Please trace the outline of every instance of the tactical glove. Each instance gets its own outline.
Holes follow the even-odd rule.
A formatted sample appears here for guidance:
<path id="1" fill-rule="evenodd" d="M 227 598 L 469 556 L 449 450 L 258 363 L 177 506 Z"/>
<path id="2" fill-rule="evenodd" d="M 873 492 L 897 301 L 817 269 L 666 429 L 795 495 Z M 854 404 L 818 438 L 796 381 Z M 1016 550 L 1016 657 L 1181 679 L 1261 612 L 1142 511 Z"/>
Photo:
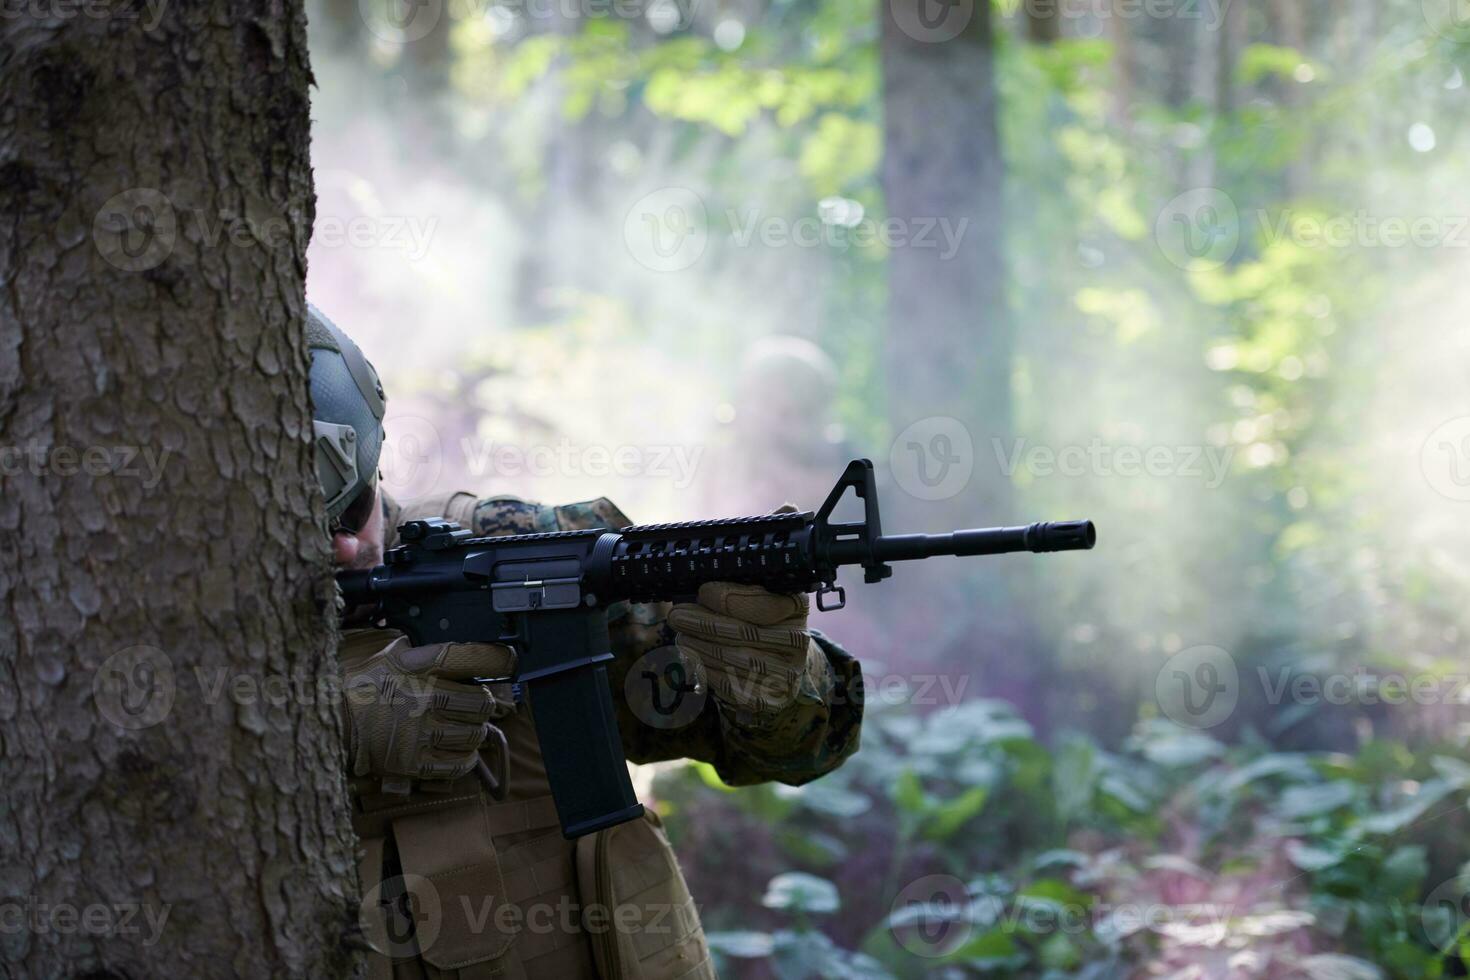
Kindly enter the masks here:
<path id="1" fill-rule="evenodd" d="M 406 791 L 406 779 L 453 780 L 476 768 L 479 748 L 493 729 L 489 722 L 513 712 L 512 704 L 498 702 L 485 686 L 466 683 L 476 677 L 505 677 L 514 671 L 515 656 L 508 647 L 488 644 L 444 643 L 413 648 L 408 638 L 390 630 L 361 630 L 346 635 L 339 654 L 343 664 L 349 733 L 349 764 L 354 775 L 384 777 L 386 789 L 395 786 Z"/>
<path id="2" fill-rule="evenodd" d="M 699 589 L 697 603 L 675 605 L 666 622 L 675 632 L 677 645 L 682 654 L 696 664 L 710 692 L 729 719 L 741 727 L 758 733 L 779 726 L 786 711 L 796 702 L 819 703 L 821 691 L 830 687 L 827 659 L 806 628 L 810 602 L 806 594 L 784 595 L 770 592 L 758 586 L 730 583 L 707 583 Z"/>

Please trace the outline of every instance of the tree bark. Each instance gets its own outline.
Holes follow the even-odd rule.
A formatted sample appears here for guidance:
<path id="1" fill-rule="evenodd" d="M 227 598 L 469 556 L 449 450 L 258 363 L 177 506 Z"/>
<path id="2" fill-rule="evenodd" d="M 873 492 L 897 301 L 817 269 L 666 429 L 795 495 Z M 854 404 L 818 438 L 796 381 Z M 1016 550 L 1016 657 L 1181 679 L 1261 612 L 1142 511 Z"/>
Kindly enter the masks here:
<path id="1" fill-rule="evenodd" d="M 305 254 L 313 216 L 305 23 L 299 3 L 243 0 L 231 5 L 76 5 L 0 19 L 0 214 L 0 599 L 0 972 L 26 977 L 344 976 L 356 969 L 357 889 L 336 692 L 335 601 L 320 493 L 315 488 L 303 329 Z"/>
<path id="2" fill-rule="evenodd" d="M 1002 194 L 1003 164 L 998 128 L 990 3 L 964 0 L 883 0 L 881 42 L 885 146 L 881 175 L 888 217 L 902 237 L 891 245 L 888 268 L 887 399 L 895 443 L 889 460 L 897 490 L 885 498 L 887 532 L 935 531 L 1014 521 L 1009 480 L 994 448 L 1011 446 L 1013 334 L 1007 308 Z M 989 695 L 1010 698 L 1038 722 L 1044 713 L 1043 667 L 1029 646 L 1028 629 L 998 562 L 930 562 L 902 571 L 905 623 L 924 622 L 928 641 L 941 663 L 986 668 L 978 681 Z M 967 480 L 944 484 L 966 466 L 973 468 Z M 911 649 L 909 636 L 894 649 Z"/>

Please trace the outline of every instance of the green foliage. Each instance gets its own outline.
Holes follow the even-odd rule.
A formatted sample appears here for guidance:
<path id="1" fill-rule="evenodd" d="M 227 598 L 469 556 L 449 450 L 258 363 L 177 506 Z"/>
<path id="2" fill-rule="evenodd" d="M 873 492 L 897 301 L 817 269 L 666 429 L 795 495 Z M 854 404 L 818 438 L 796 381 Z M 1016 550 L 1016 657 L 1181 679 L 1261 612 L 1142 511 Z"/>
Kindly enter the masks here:
<path id="1" fill-rule="evenodd" d="M 665 773 L 656 785 L 676 844 L 697 824 L 737 828 L 747 816 L 772 829 L 781 849 L 766 859 L 765 919 L 757 929 L 744 910 L 704 906 L 712 947 L 725 970 L 762 961 L 779 977 L 928 977 L 955 966 L 999 977 L 1089 978 L 1170 972 L 1213 962 L 1222 950 L 1250 948 L 1241 976 L 1272 976 L 1287 969 L 1312 978 L 1432 978 L 1470 963 L 1470 925 L 1461 905 L 1470 882 L 1470 864 L 1457 872 L 1432 853 L 1463 853 L 1470 836 L 1470 763 L 1398 743 L 1377 743 L 1359 759 L 1338 754 L 1273 752 L 1260 744 L 1230 749 L 1205 735 L 1159 722 L 1140 723 L 1123 754 L 1108 753 L 1082 734 L 1067 735 L 1048 751 L 1004 703 L 977 700 L 919 718 L 905 707 L 873 706 L 862 752 L 836 773 L 810 786 L 742 789 L 709 798 L 692 768 Z M 946 875 L 961 893 L 913 897 L 914 884 Z M 889 854 L 879 876 L 861 855 Z M 816 836 L 827 842 L 816 852 L 802 845 Z"/>

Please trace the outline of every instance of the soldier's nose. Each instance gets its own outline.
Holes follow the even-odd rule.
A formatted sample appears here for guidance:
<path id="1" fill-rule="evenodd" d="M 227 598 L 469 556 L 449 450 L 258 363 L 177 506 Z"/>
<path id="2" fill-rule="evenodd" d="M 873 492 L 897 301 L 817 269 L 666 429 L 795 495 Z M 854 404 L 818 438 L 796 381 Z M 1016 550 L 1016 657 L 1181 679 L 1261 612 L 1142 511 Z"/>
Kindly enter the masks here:
<path id="1" fill-rule="evenodd" d="M 333 537 L 334 560 L 338 565 L 349 566 L 354 562 L 360 550 L 360 543 L 357 535 L 344 531 L 338 531 Z"/>

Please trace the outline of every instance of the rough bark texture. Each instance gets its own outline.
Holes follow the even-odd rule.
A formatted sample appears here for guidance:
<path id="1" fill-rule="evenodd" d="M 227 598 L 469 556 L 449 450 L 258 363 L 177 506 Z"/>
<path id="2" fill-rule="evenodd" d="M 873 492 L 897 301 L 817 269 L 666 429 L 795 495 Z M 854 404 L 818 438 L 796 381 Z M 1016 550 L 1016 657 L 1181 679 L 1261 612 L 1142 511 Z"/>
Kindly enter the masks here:
<path id="1" fill-rule="evenodd" d="M 339 976 L 352 972 L 357 899 L 337 708 L 316 687 L 336 676 L 329 553 L 311 463 L 304 335 L 304 260 L 312 213 L 305 25 L 298 1 L 241 0 L 229 5 L 58 5 L 52 17 L 14 11 L 0 22 L 0 417 L 0 974 L 32 977 Z"/>
<path id="2" fill-rule="evenodd" d="M 888 216 L 907 230 L 908 244 L 893 246 L 889 261 L 889 298 L 886 354 L 889 413 L 895 436 L 920 420 L 944 416 L 958 421 L 970 439 L 973 474 L 962 489 L 932 501 L 901 493 L 888 494 L 885 531 L 931 531 L 1013 521 L 1009 477 L 996 460 L 995 445 L 1009 447 L 1013 429 L 1011 384 L 1013 337 L 1005 289 L 1003 163 L 997 124 L 990 3 L 955 0 L 946 9 L 964 21 L 939 19 L 944 6 L 930 0 L 882 0 L 881 58 L 884 81 L 885 142 L 882 178 Z M 903 570 L 905 596 L 935 628 L 924 644 L 942 662 L 984 666 L 973 690 L 1015 700 L 1030 716 L 1039 720 L 1043 698 L 1037 659 L 1024 650 L 1024 616 L 1012 605 L 1002 567 L 1014 576 L 1015 564 L 971 562 L 924 562 L 922 568 Z M 952 457 L 967 454 L 954 440 L 936 443 L 924 433 L 913 447 L 901 444 L 894 458 L 897 469 L 911 448 L 936 475 L 946 448 Z M 938 220 L 961 232 L 954 252 L 918 244 L 924 226 Z"/>

